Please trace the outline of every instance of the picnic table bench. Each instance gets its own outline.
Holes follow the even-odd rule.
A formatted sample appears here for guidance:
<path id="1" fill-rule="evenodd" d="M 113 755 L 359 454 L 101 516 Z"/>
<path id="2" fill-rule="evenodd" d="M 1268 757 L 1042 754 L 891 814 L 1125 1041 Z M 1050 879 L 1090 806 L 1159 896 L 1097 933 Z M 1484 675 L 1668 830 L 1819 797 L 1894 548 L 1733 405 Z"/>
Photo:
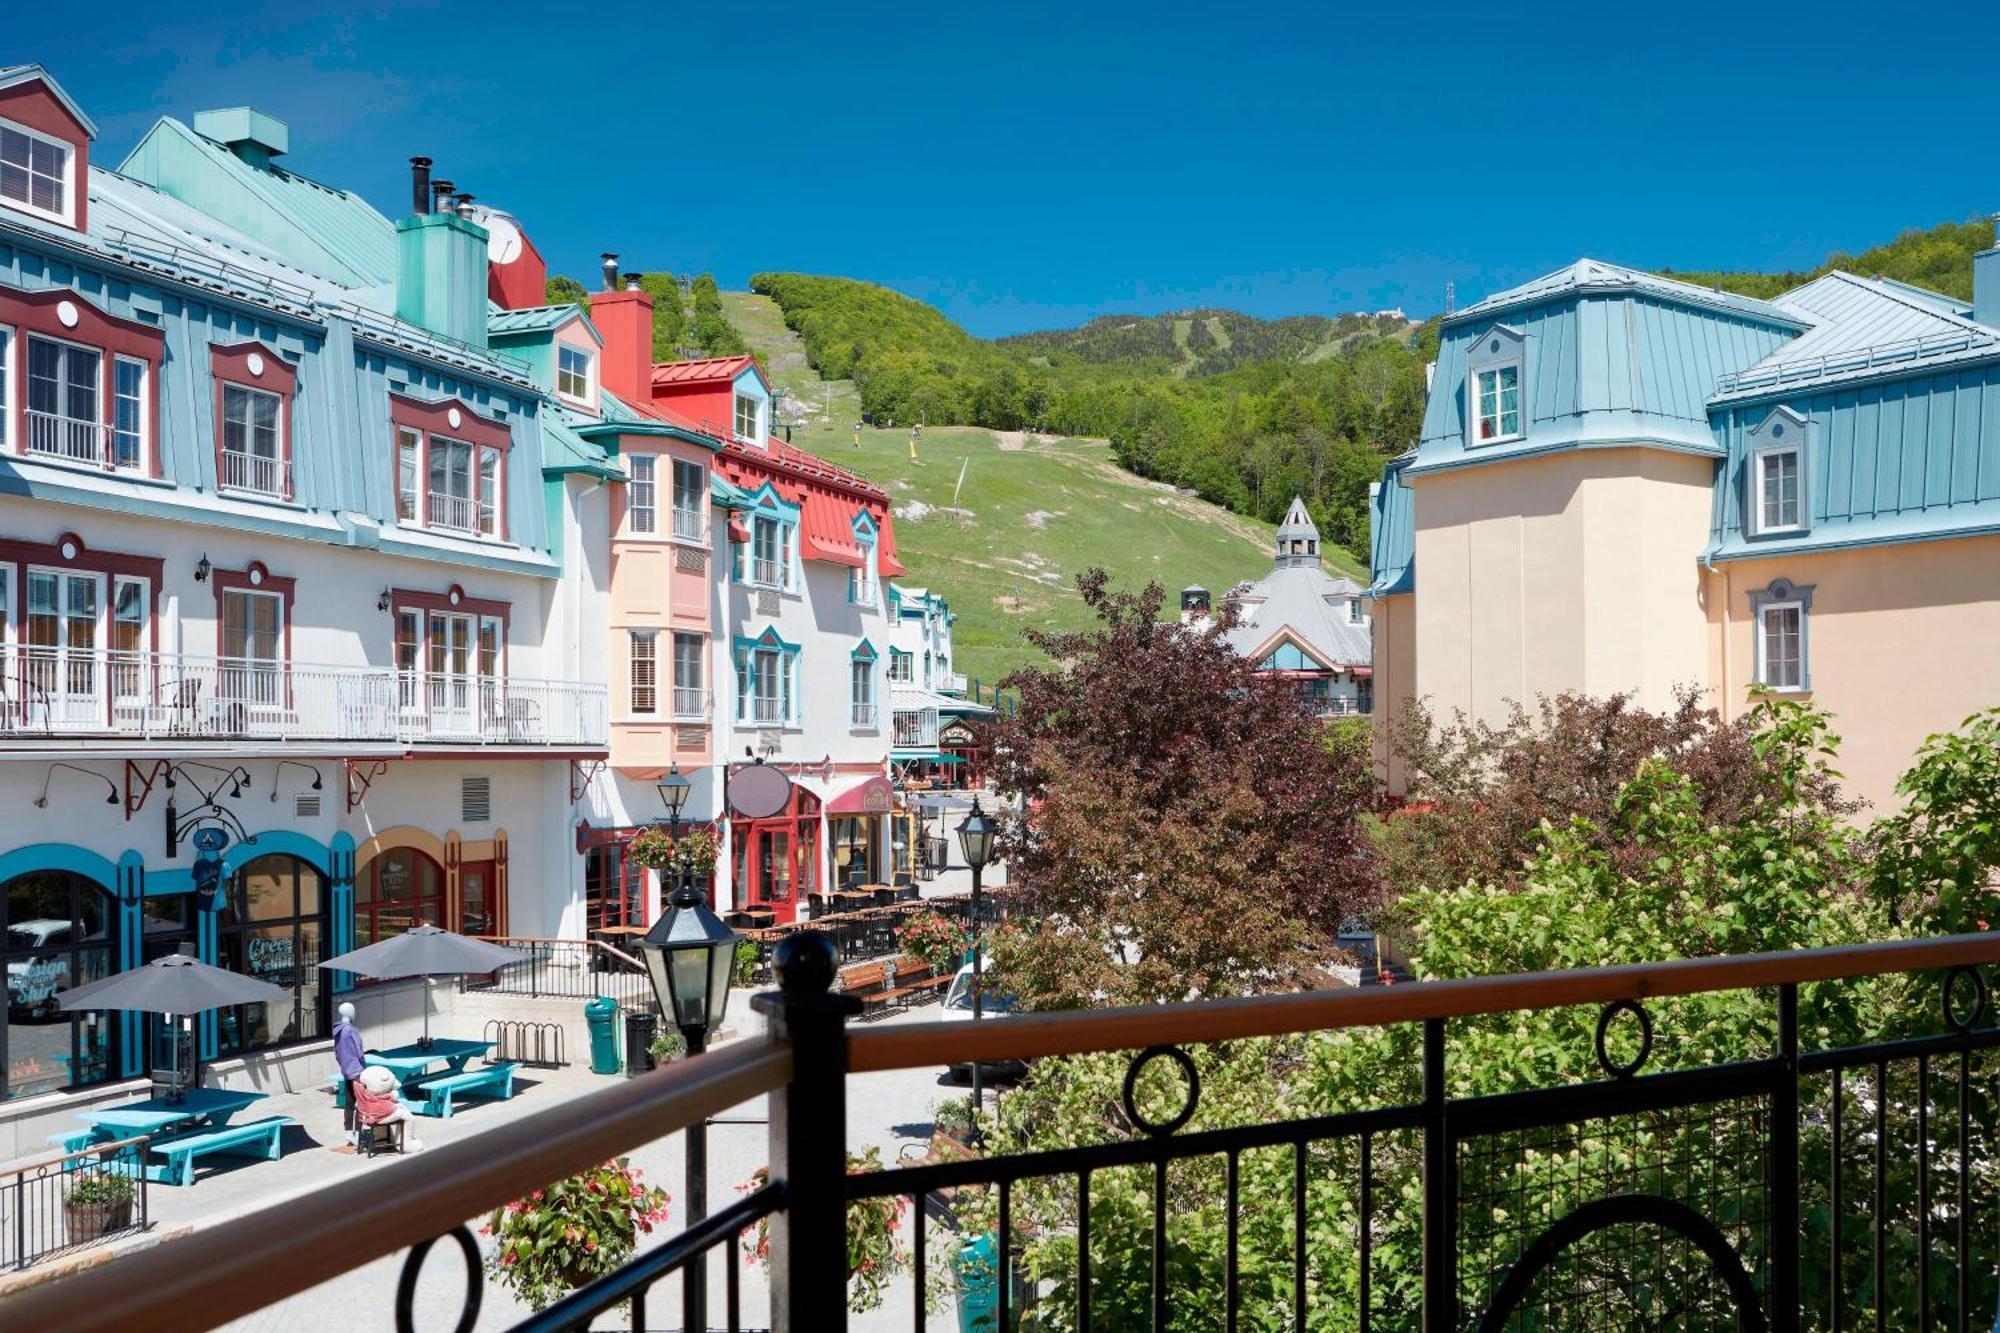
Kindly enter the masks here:
<path id="1" fill-rule="evenodd" d="M 883 962 L 862 964 L 844 969 L 837 976 L 838 993 L 858 997 L 863 1007 L 862 1014 L 863 1019 L 882 1013 L 888 1005 L 887 972 Z"/>
<path id="2" fill-rule="evenodd" d="M 937 974 L 929 963 L 906 956 L 898 960 L 894 973 L 892 988 L 886 992 L 885 999 L 892 1003 L 899 1000 L 907 1004 L 927 1001 L 938 997 L 942 990 L 950 985 L 953 978 L 953 973 Z"/>
<path id="3" fill-rule="evenodd" d="M 512 1099 L 513 1081 L 519 1062 L 502 1061 L 488 1064 L 474 1071 L 441 1074 L 420 1079 L 408 1087 L 406 1101 L 416 1113 L 439 1118 L 450 1118 L 454 1112 L 454 1096 L 471 1093 L 502 1100 Z"/>
<path id="4" fill-rule="evenodd" d="M 150 1143 L 147 1150 L 167 1158 L 164 1164 L 147 1163 L 145 1170 L 148 1181 L 188 1186 L 193 1184 L 195 1159 L 210 1154 L 261 1156 L 267 1160 L 277 1160 L 280 1155 L 279 1145 L 284 1126 L 295 1123 L 291 1116 L 277 1115 L 255 1121 L 203 1130 Z"/>

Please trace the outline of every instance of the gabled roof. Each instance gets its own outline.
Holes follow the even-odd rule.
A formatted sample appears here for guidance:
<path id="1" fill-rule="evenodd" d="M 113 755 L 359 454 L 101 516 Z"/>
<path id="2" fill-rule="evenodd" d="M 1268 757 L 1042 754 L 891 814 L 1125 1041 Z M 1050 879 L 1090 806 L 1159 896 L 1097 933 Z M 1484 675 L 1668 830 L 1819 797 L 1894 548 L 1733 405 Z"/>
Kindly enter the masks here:
<path id="1" fill-rule="evenodd" d="M 1321 661 L 1342 666 L 1366 666 L 1372 661 L 1372 641 L 1368 628 L 1350 624 L 1327 597 L 1353 598 L 1362 592 L 1351 580 L 1328 574 L 1316 565 L 1280 565 L 1264 578 L 1230 599 L 1238 604 L 1239 620 L 1227 633 L 1226 640 L 1240 655 L 1262 657 L 1281 631 L 1289 630 L 1305 650 Z"/>
<path id="2" fill-rule="evenodd" d="M 90 138 L 96 139 L 98 131 L 92 120 L 39 62 L 0 66 L 0 90 L 39 81 L 85 131 Z"/>
<path id="3" fill-rule="evenodd" d="M 1583 258 L 1570 265 L 1516 287 L 1494 294 L 1445 318 L 1446 326 L 1487 318 L 1503 310 L 1574 294 L 1605 294 L 1635 292 L 1682 304 L 1719 309 L 1765 322 L 1798 328 L 1798 318 L 1772 304 L 1588 258 Z"/>
<path id="4" fill-rule="evenodd" d="M 206 171 L 198 205 L 240 229 L 257 234 L 259 218 L 273 215 L 283 223 L 286 244 L 262 237 L 294 262 L 354 288 L 395 282 L 398 244 L 393 223 L 357 194 L 324 184 L 281 166 L 252 167 L 223 145 L 166 116 L 155 123 L 119 167 L 120 171 L 182 195 L 185 187 L 161 179 L 181 161 L 198 161 Z"/>
<path id="5" fill-rule="evenodd" d="M 599 345 L 604 345 L 602 336 L 581 310 L 572 303 L 510 309 L 499 308 L 488 311 L 488 336 L 499 337 L 551 332 L 574 320 L 581 320 Z"/>
<path id="6" fill-rule="evenodd" d="M 681 386 L 713 382 L 733 382 L 745 369 L 756 368 L 756 361 L 752 356 L 741 356 L 658 363 L 653 366 L 651 382 L 656 386 L 667 385 Z"/>
<path id="7" fill-rule="evenodd" d="M 880 520 L 887 515 L 888 493 L 850 472 L 775 438 L 763 450 L 734 440 L 724 447 L 716 465 L 732 484 L 751 492 L 768 481 L 786 501 L 801 509 L 801 544 L 804 557 L 857 567 L 863 563 L 864 555 L 853 528 L 853 513 L 858 506 L 879 511 L 876 557 L 879 574 L 890 579 L 905 572 L 896 555 L 893 524 Z"/>
<path id="8" fill-rule="evenodd" d="M 1283 542 L 1296 538 L 1305 538 L 1318 542 L 1320 535 L 1303 502 L 1302 496 L 1295 496 L 1276 531 L 1276 540 Z"/>

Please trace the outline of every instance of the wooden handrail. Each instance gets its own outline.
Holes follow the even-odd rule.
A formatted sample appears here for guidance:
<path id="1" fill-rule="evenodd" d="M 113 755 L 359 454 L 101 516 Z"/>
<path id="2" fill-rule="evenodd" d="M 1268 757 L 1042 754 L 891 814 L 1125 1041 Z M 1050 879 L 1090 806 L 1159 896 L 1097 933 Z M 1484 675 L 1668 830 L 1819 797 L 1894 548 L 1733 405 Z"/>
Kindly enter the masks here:
<path id="1" fill-rule="evenodd" d="M 1203 1002 L 1021 1015 L 984 1023 L 935 1022 L 850 1031 L 849 1070 L 855 1073 L 1106 1051 L 1134 1050 L 1157 1044 L 1197 1043 L 1659 997 L 2000 962 L 2000 932 L 1804 950 L 1241 998 Z"/>
<path id="2" fill-rule="evenodd" d="M 83 1333 L 219 1325 L 458 1226 L 517 1198 L 781 1086 L 791 1079 L 792 1051 L 779 1041 L 749 1040 L 671 1065 L 666 1069 L 505 1124 L 390 1167 L 386 1174 L 371 1172 L 284 1204 L 280 1218 L 257 1212 L 8 1298 L 0 1306 L 7 1327 Z M 456 1254 L 435 1261 L 457 1266 Z"/>
<path id="3" fill-rule="evenodd" d="M 567 944 L 583 946 L 587 949 L 599 949 L 616 957 L 631 965 L 634 969 L 645 970 L 642 962 L 612 945 L 598 940 L 544 937 L 501 936 L 483 935 L 468 937 L 503 946 L 509 943 L 522 944 Z"/>

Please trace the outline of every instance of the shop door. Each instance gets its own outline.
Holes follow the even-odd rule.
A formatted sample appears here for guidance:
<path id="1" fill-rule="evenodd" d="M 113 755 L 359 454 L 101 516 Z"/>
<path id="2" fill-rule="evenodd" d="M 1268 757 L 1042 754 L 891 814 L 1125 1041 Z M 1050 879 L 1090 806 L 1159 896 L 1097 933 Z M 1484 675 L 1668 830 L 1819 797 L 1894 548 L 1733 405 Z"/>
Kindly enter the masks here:
<path id="1" fill-rule="evenodd" d="M 505 932 L 504 903 L 500 900 L 495 861 L 489 860 L 461 862 L 459 869 L 458 933 L 473 936 L 503 936 Z"/>
<path id="2" fill-rule="evenodd" d="M 756 830 L 755 881 L 756 902 L 771 907 L 778 922 L 790 922 L 795 918 L 793 836 L 789 826 L 767 827 Z"/>

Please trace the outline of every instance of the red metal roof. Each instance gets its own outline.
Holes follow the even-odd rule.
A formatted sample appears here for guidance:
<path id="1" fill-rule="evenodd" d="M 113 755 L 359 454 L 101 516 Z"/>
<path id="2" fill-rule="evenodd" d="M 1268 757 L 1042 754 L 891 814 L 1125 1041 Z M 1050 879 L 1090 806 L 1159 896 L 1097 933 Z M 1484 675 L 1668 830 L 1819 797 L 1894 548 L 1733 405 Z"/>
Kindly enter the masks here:
<path id="1" fill-rule="evenodd" d="M 675 385 L 733 381 L 745 369 L 756 365 L 753 356 L 743 356 L 657 363 L 653 366 L 651 379 L 654 385 Z"/>
<path id="2" fill-rule="evenodd" d="M 716 460 L 724 476 L 740 489 L 755 490 L 768 480 L 785 500 L 801 509 L 802 556 L 858 568 L 864 560 L 852 526 L 856 510 L 867 510 L 877 530 L 877 563 L 882 577 L 897 577 L 906 572 L 896 556 L 887 493 L 851 472 L 774 438 L 766 450 L 731 441 Z"/>

